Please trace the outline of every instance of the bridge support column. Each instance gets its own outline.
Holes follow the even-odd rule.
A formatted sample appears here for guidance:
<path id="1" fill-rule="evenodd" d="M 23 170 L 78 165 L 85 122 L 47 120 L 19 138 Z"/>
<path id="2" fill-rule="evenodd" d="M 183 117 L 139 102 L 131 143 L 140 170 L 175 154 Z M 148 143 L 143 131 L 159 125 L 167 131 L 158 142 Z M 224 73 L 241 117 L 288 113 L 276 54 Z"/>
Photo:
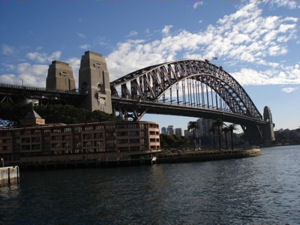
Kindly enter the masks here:
<path id="1" fill-rule="evenodd" d="M 111 95 L 109 75 L 107 68 L 105 59 L 103 58 L 101 54 L 96 53 L 88 51 L 82 56 L 81 63 L 79 74 L 79 90 L 83 93 L 88 94 L 83 103 L 83 106 L 92 111 L 99 110 L 112 115 L 112 108 Z"/>
<path id="2" fill-rule="evenodd" d="M 264 109 L 264 114 L 263 112 L 264 119 L 267 123 L 264 125 L 263 130 L 263 143 L 266 145 L 270 145 L 275 141 L 274 126 L 275 126 L 272 120 L 272 116 L 270 108 L 267 106 L 265 106 Z"/>

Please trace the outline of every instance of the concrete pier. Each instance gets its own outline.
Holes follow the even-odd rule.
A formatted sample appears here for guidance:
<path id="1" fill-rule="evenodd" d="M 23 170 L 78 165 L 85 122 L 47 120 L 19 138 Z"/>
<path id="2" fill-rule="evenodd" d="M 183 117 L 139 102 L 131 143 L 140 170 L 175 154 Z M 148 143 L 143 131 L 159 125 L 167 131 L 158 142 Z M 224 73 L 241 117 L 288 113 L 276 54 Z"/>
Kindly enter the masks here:
<path id="1" fill-rule="evenodd" d="M 15 184 L 19 182 L 20 175 L 19 171 L 19 167 L 17 166 L 12 166 L 10 167 L 1 167 L 0 170 L 0 186 L 12 184 Z"/>

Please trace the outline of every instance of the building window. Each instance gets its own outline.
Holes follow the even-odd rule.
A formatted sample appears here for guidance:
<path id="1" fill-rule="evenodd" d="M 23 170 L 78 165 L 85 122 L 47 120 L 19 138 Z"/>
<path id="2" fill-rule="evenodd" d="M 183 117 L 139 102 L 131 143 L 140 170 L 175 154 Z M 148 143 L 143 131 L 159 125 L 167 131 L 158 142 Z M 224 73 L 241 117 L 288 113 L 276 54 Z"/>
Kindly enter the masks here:
<path id="1" fill-rule="evenodd" d="M 132 149 L 130 150 L 135 151 L 139 151 L 140 150 L 139 146 L 135 146 L 130 148 Z"/>
<path id="2" fill-rule="evenodd" d="M 117 123 L 116 128 L 121 129 L 126 129 L 127 128 L 127 124 L 118 124 Z"/>
<path id="3" fill-rule="evenodd" d="M 128 123 L 128 128 L 138 128 L 138 124 L 134 123 L 130 123 L 129 125 Z"/>
<path id="4" fill-rule="evenodd" d="M 128 152 L 129 151 L 128 147 L 120 147 L 117 149 L 121 152 Z"/>
<path id="5" fill-rule="evenodd" d="M 104 129 L 104 126 L 96 126 L 95 128 L 96 130 L 100 130 Z"/>
<path id="6" fill-rule="evenodd" d="M 85 127 L 86 132 L 87 131 L 90 130 L 94 130 L 94 127 L 92 126 L 89 126 Z"/>
<path id="7" fill-rule="evenodd" d="M 82 127 L 76 127 L 74 128 L 75 132 L 81 132 L 82 131 Z"/>
<path id="8" fill-rule="evenodd" d="M 139 136 L 139 132 L 137 131 L 129 131 L 128 134 L 128 136 Z"/>
<path id="9" fill-rule="evenodd" d="M 64 133 L 69 133 L 73 130 L 69 127 L 68 128 L 64 128 Z"/>
<path id="10" fill-rule="evenodd" d="M 140 142 L 140 140 L 138 139 L 131 139 L 130 138 L 129 143 L 135 144 Z"/>
<path id="11" fill-rule="evenodd" d="M 128 143 L 128 139 L 120 139 L 116 142 L 119 144 L 127 144 Z"/>

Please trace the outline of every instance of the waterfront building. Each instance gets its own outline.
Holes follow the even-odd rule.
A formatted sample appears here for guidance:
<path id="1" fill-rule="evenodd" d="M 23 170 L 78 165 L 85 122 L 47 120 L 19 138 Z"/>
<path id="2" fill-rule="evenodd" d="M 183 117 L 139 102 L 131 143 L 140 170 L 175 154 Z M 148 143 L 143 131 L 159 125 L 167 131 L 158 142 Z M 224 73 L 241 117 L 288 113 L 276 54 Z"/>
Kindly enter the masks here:
<path id="1" fill-rule="evenodd" d="M 169 125 L 167 129 L 167 134 L 170 135 L 174 135 L 174 126 L 173 125 Z"/>
<path id="2" fill-rule="evenodd" d="M 182 136 L 182 128 L 176 128 L 175 131 L 175 135 L 178 136 Z"/>
<path id="3" fill-rule="evenodd" d="M 8 128 L 0 129 L 0 155 L 7 162 L 12 161 L 19 162 L 23 156 L 29 158 L 36 156 L 73 155 L 83 153 L 120 153 L 124 152 L 131 153 L 156 152 L 160 150 L 160 143 L 159 128 L 158 124 L 151 122 L 147 122 L 111 121 L 106 122 L 99 122 L 79 124 L 52 124 L 35 126 L 18 128 Z"/>

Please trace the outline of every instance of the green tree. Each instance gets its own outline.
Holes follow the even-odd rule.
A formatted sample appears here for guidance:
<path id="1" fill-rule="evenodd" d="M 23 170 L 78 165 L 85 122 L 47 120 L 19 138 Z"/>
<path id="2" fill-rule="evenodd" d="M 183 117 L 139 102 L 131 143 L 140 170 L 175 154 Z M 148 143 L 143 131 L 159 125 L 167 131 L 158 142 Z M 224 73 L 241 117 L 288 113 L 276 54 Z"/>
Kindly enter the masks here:
<path id="1" fill-rule="evenodd" d="M 222 143 L 221 138 L 221 129 L 224 125 L 224 123 L 222 119 L 218 118 L 217 121 L 216 119 L 212 125 L 211 129 L 214 133 L 214 135 L 216 130 L 217 130 L 218 138 L 218 147 L 220 151 L 221 149 L 221 143 L 222 145 L 221 141 Z"/>
<path id="2" fill-rule="evenodd" d="M 236 126 L 236 124 L 231 124 L 232 125 L 228 125 L 230 126 L 228 127 L 230 132 L 231 146 L 232 151 L 234 148 L 233 131 L 237 129 Z"/>
<path id="3" fill-rule="evenodd" d="M 188 147 L 190 143 L 188 138 L 186 137 L 179 136 L 173 135 L 164 134 L 160 134 L 160 136 L 161 148 L 164 149 L 174 148 L 179 149 L 187 148 Z"/>
<path id="4" fill-rule="evenodd" d="M 64 123 L 68 124 L 77 123 L 97 122 L 106 121 L 117 120 L 121 120 L 121 118 L 99 111 L 94 111 L 92 112 L 86 109 L 77 107 L 71 105 L 53 104 L 43 105 L 35 106 L 34 109 L 40 116 L 46 120 L 46 123 Z M 32 108 L 32 104 L 20 105 L 4 104 L 0 104 L 0 118 L 17 122 L 25 117 L 28 111 Z"/>

